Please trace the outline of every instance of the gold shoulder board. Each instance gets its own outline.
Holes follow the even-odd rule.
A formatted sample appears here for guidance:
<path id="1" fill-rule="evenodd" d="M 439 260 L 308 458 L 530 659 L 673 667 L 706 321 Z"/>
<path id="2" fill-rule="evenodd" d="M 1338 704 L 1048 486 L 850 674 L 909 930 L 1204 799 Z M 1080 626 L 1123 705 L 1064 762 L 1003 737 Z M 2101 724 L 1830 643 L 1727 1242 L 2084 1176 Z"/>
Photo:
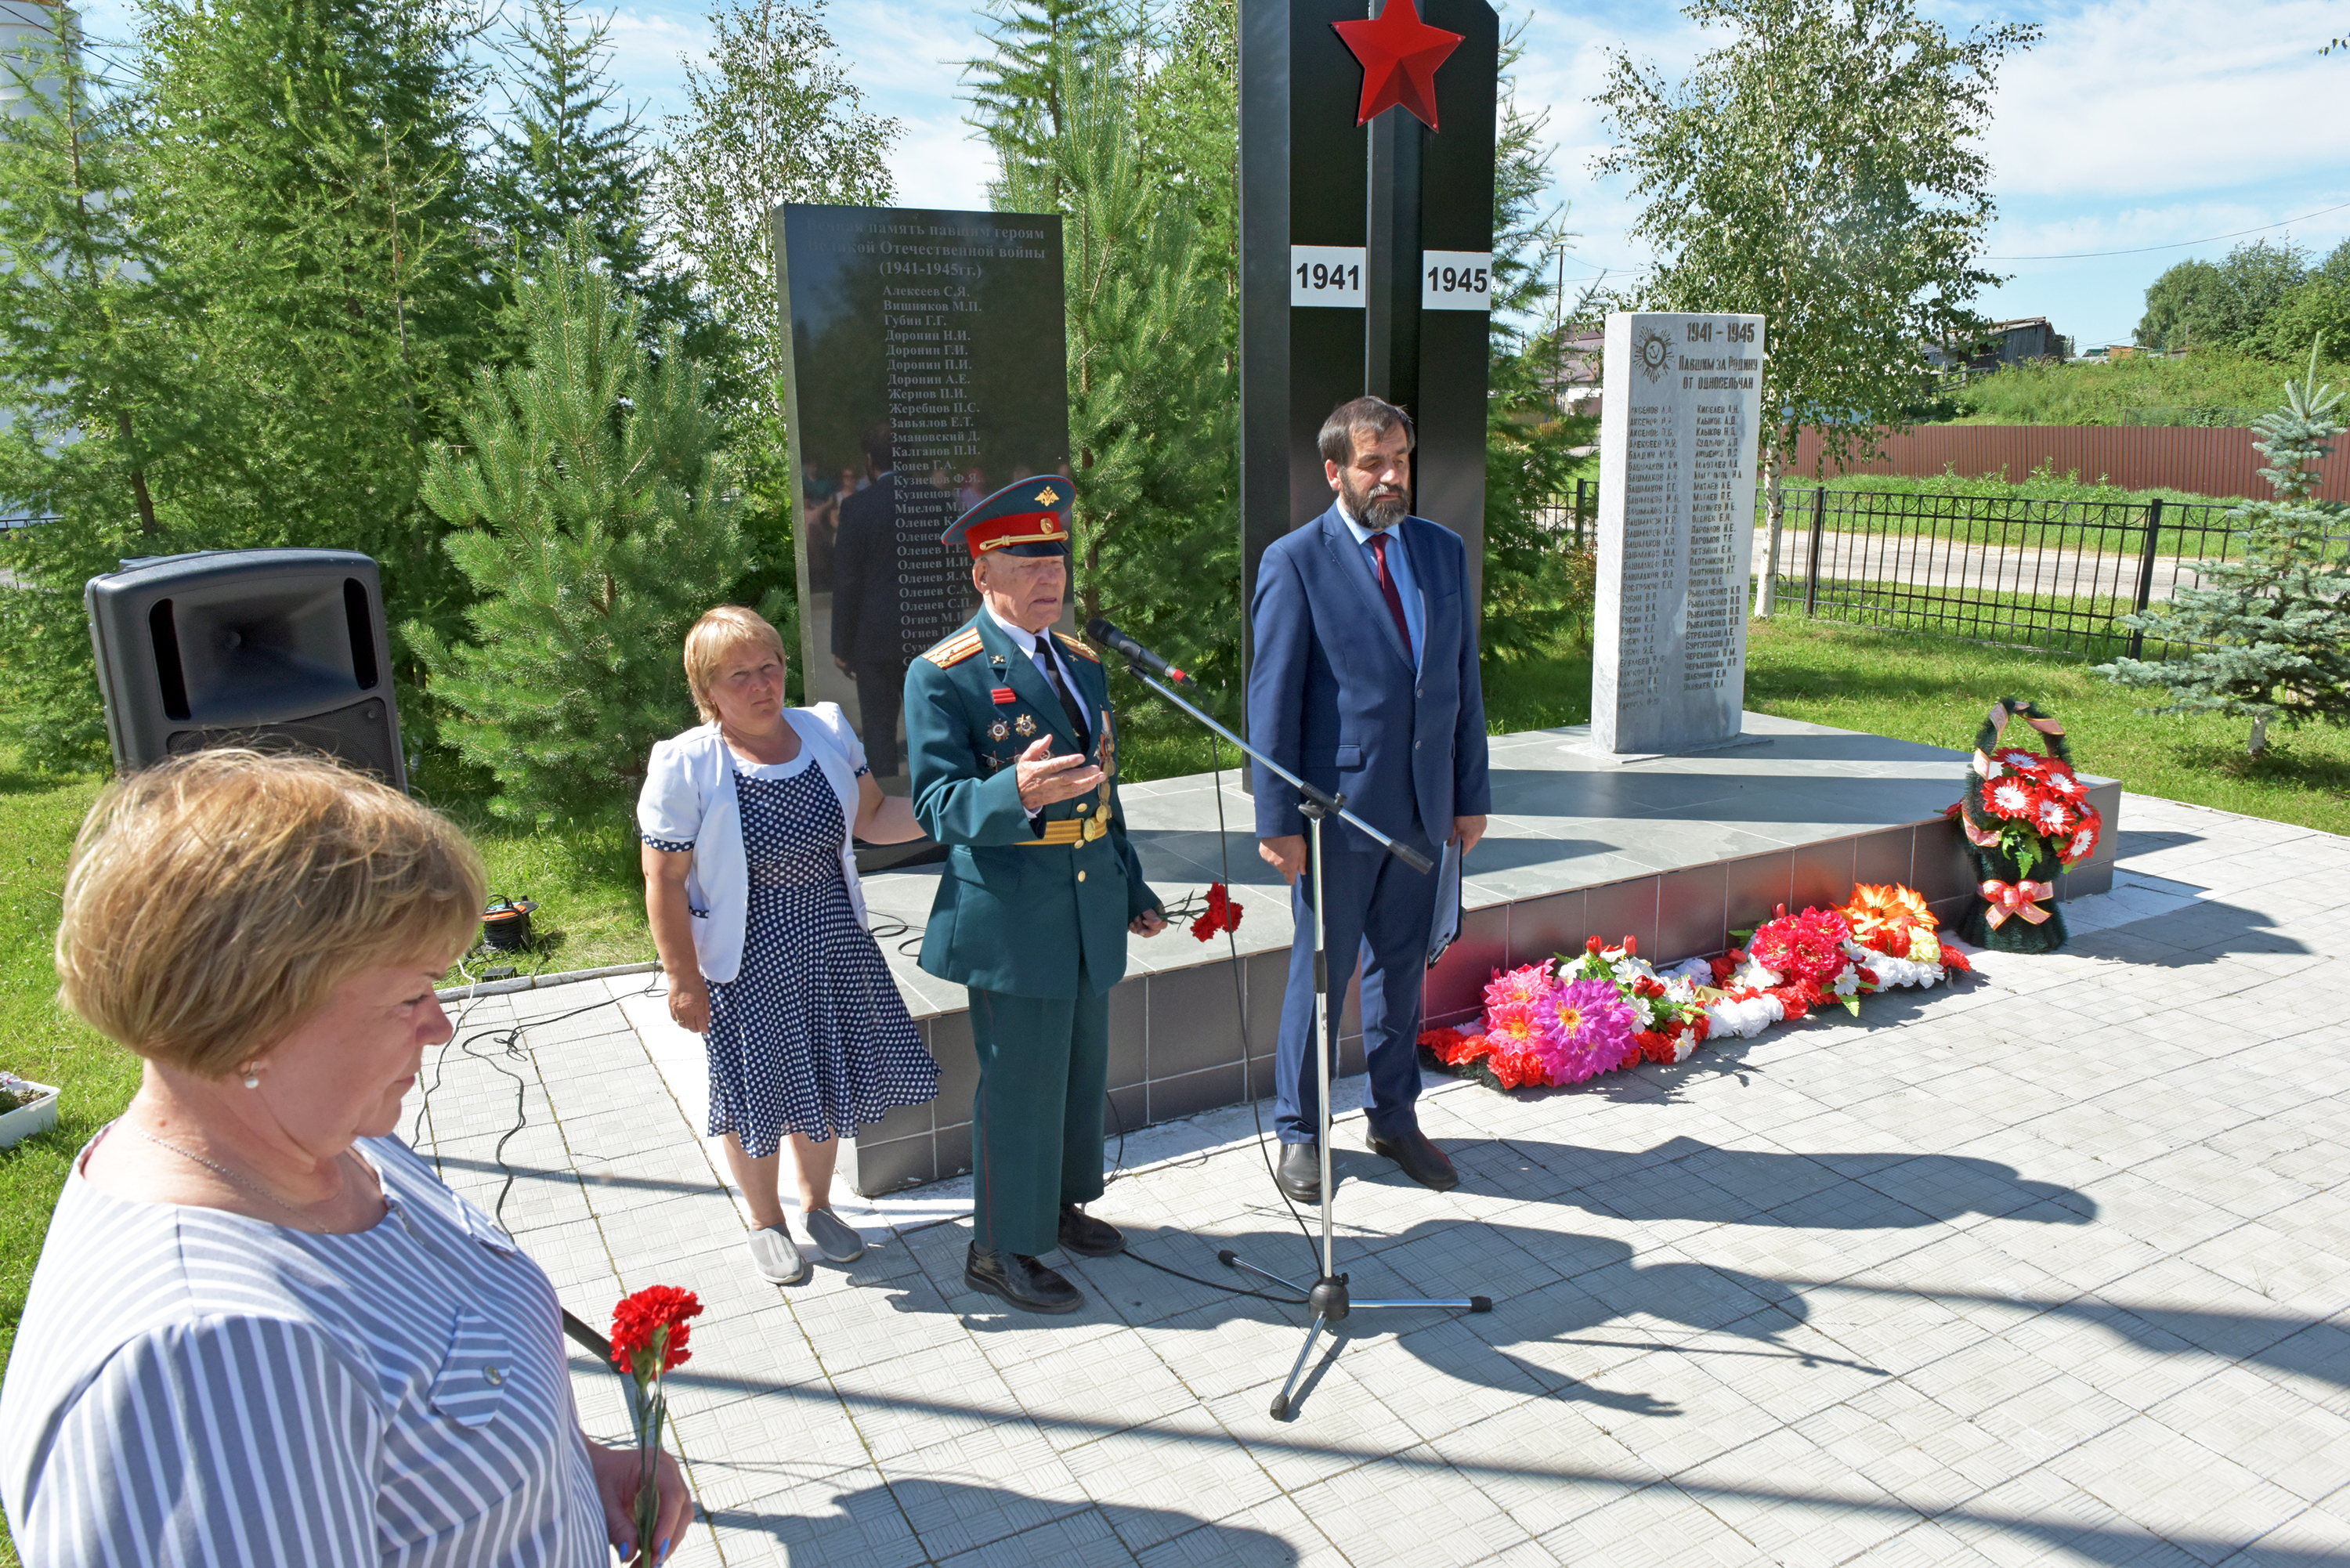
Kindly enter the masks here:
<path id="1" fill-rule="evenodd" d="M 960 633 L 938 644 L 920 656 L 938 667 L 948 668 L 971 657 L 982 649 L 983 640 L 977 630 L 973 629 Z"/>
<path id="2" fill-rule="evenodd" d="M 1066 649 L 1097 663 L 1101 662 L 1098 654 L 1087 644 L 1078 639 L 1055 631 L 1055 636 Z"/>

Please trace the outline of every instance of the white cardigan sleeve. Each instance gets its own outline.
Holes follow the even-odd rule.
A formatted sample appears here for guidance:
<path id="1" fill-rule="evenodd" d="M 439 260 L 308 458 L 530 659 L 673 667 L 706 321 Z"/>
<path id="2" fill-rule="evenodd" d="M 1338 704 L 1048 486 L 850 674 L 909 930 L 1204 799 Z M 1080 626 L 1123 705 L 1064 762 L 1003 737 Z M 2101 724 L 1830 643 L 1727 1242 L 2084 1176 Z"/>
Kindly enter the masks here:
<path id="1" fill-rule="evenodd" d="M 684 743 L 695 732 L 658 742 L 653 748 L 637 806 L 637 824 L 641 837 L 661 850 L 681 851 L 691 848 L 700 837 L 705 806 L 703 787 L 689 765 L 692 750 Z"/>
<path id="2" fill-rule="evenodd" d="M 860 739 L 847 719 L 844 710 L 837 702 L 820 702 L 806 710 L 824 729 L 827 736 L 847 760 L 851 778 L 863 776 L 870 773 L 868 758 Z"/>

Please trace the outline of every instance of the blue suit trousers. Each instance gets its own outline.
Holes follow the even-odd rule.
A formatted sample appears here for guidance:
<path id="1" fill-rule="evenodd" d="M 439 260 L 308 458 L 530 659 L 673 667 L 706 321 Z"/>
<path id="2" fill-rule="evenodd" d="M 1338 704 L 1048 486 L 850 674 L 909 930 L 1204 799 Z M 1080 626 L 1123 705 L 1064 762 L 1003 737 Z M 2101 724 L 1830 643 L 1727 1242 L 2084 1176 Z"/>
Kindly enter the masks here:
<path id="1" fill-rule="evenodd" d="M 1438 890 L 1436 875 L 1417 873 L 1390 855 L 1330 848 L 1324 857 L 1325 939 L 1336 981 L 1334 1007 L 1343 1009 L 1347 980 L 1361 963 L 1361 1015 L 1368 1083 L 1365 1105 L 1373 1134 L 1385 1137 L 1416 1127 L 1419 1075 L 1417 1051 L 1428 940 Z M 1315 1030 L 1315 986 L 1310 866 L 1299 877 L 1292 898 L 1296 932 L 1281 1019 L 1276 1061 L 1276 1133 L 1283 1143 L 1311 1143 L 1319 1136 L 1319 1087 L 1309 1047 Z"/>

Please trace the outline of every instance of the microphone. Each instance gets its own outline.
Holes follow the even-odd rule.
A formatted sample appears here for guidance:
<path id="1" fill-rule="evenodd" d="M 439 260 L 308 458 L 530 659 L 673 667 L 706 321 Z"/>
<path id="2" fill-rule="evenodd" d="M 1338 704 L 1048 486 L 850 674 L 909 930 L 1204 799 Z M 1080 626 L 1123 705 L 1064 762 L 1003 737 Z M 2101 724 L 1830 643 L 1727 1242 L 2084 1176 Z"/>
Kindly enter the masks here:
<path id="1" fill-rule="evenodd" d="M 1128 659 L 1132 664 L 1179 683 L 1192 684 L 1190 677 L 1101 618 L 1088 619 L 1086 628 L 1087 637 Z"/>

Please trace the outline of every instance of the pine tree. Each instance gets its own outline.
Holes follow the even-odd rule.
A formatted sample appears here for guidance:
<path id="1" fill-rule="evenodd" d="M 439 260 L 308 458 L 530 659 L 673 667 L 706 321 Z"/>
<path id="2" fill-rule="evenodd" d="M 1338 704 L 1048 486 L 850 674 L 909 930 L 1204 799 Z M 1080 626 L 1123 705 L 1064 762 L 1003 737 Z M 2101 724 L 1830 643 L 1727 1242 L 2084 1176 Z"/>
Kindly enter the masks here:
<path id="1" fill-rule="evenodd" d="M 2286 384 L 2284 406 L 2255 422 L 2263 438 L 2254 444 L 2272 464 L 2262 471 L 2276 494 L 2231 510 L 2241 543 L 2239 559 L 2197 563 L 2198 586 L 2176 589 L 2168 604 L 2119 620 L 2128 629 L 2197 647 L 2189 654 L 2164 661 L 2121 659 L 2096 668 L 2118 685 L 2167 691 L 2172 700 L 2153 713 L 2220 712 L 2251 721 L 2246 753 L 2256 760 L 2267 747 L 2272 723 L 2293 727 L 2311 720 L 2350 724 L 2350 505 L 2315 501 L 2320 462 L 2344 431 L 2344 393 L 2317 383 L 2320 346 L 2313 346 L 2308 376 Z"/>
<path id="2" fill-rule="evenodd" d="M 534 825 L 583 817 L 623 805 L 639 780 L 651 745 L 691 720 L 681 660 L 683 638 L 692 620 L 722 597 L 742 567 L 742 538 L 707 380 L 670 328 L 656 358 L 639 342 L 639 306 L 621 293 L 598 262 L 587 227 L 576 223 L 562 251 L 547 251 L 517 293 L 525 348 L 518 366 L 483 372 L 463 419 L 463 442 L 434 447 L 422 489 L 426 502 L 453 527 L 443 545 L 474 591 L 464 641 L 444 640 L 420 620 L 405 632 L 431 673 L 431 691 L 459 757 L 494 777 L 494 815 Z"/>
<path id="3" fill-rule="evenodd" d="M 1112 50 L 1062 47 L 1041 64 L 1050 117 L 1017 119 L 997 149 L 1001 175 L 991 194 L 1000 210 L 1058 213 L 1063 221 L 1069 422 L 1076 493 L 1075 597 L 1080 618 L 1106 613 L 1234 698 L 1238 680 L 1236 401 L 1221 334 L 1200 329 L 1224 309 L 1220 255 L 1204 243 L 1184 205 L 1168 201 L 1143 152 L 1139 90 Z"/>
<path id="4" fill-rule="evenodd" d="M 1053 186 L 1054 141 L 1068 129 L 1067 85 L 1073 66 L 1107 72 L 1132 86 L 1146 36 L 1139 13 L 1121 9 L 1115 0 L 984 0 L 983 34 L 989 52 L 963 62 L 974 123 L 983 130 L 1004 171 L 1022 170 L 1057 204 L 1060 193 Z"/>

